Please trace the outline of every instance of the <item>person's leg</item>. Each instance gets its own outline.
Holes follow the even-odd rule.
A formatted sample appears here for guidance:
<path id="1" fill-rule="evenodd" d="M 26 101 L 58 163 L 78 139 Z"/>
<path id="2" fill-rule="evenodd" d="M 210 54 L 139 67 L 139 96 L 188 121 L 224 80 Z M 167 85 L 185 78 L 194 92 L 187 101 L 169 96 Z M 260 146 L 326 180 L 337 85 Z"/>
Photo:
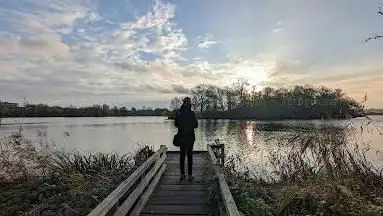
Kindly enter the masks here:
<path id="1" fill-rule="evenodd" d="M 181 143 L 180 150 L 180 167 L 181 179 L 185 178 L 185 160 L 186 150 L 187 150 L 185 145 L 182 145 Z"/>
<path id="2" fill-rule="evenodd" d="M 188 175 L 191 176 L 192 176 L 193 159 L 193 146 L 194 142 L 192 141 L 188 143 L 187 149 L 188 165 Z"/>

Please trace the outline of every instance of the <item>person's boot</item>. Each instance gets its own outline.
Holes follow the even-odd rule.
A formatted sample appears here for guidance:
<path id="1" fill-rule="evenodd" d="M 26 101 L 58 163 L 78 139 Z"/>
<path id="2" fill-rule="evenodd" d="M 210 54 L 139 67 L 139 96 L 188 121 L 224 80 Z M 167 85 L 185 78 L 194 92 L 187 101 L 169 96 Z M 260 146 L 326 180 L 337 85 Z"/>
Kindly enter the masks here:
<path id="1" fill-rule="evenodd" d="M 185 174 L 181 174 L 180 179 L 181 181 L 185 179 L 186 178 Z"/>
<path id="2" fill-rule="evenodd" d="M 188 181 L 191 182 L 193 181 L 194 177 L 192 175 L 188 175 Z"/>

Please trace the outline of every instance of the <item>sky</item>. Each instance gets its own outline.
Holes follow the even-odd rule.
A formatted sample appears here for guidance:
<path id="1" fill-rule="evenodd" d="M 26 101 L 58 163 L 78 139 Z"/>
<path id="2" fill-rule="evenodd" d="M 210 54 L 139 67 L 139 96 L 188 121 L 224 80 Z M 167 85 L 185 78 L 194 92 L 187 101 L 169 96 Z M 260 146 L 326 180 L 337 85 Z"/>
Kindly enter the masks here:
<path id="1" fill-rule="evenodd" d="M 171 0 L 16 0 L 0 2 L 0 101 L 22 102 L 25 97 L 31 103 L 44 103 L 52 105 L 66 105 L 85 106 L 93 104 L 105 104 L 123 106 L 167 107 L 174 96 L 185 96 L 193 86 L 200 84 L 229 85 L 242 77 L 261 90 L 264 86 L 280 87 L 290 87 L 297 84 L 325 85 L 331 88 L 341 88 L 350 96 L 361 102 L 366 92 L 368 96 L 366 107 L 383 108 L 383 40 L 372 40 L 365 43 L 366 38 L 383 32 L 383 16 L 378 13 L 383 0 L 323 0 L 319 1 L 309 0 Z"/>

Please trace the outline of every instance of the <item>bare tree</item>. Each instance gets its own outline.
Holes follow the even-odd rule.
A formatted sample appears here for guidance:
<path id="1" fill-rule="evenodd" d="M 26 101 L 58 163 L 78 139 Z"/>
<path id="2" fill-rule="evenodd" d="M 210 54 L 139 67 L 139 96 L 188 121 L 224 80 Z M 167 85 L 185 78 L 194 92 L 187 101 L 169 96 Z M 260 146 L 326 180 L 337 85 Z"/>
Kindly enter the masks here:
<path id="1" fill-rule="evenodd" d="M 171 101 L 170 108 L 171 110 L 175 110 L 179 108 L 180 107 L 182 103 L 180 98 L 178 97 L 174 97 Z"/>
<path id="2" fill-rule="evenodd" d="M 378 39 L 383 38 L 383 35 L 378 34 L 374 34 L 376 35 L 373 35 L 369 37 L 364 41 L 367 42 L 371 40 L 375 40 Z M 379 14 L 383 16 L 383 8 L 381 7 L 379 7 L 379 9 L 378 14 Z"/>
<path id="3" fill-rule="evenodd" d="M 248 94 L 247 96 L 248 89 L 246 88 L 248 88 L 250 84 L 249 84 L 248 80 L 244 79 L 238 79 L 236 83 L 233 84 L 234 91 L 236 92 L 239 97 L 240 103 L 242 105 L 246 104 L 247 98 Z"/>

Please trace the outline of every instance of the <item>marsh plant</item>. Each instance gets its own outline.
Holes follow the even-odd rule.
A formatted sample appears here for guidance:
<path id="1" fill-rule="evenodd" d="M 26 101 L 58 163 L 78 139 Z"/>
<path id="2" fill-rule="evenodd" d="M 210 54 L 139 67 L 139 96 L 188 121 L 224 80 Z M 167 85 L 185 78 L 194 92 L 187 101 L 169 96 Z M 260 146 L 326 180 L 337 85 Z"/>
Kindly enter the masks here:
<path id="1" fill-rule="evenodd" d="M 0 215 L 8 216 L 19 215 L 86 215 L 137 168 L 144 161 L 154 153 L 152 149 L 146 146 L 139 148 L 136 154 L 116 154 L 96 153 L 82 154 L 78 152 L 57 152 L 48 142 L 42 141 L 35 143 L 27 139 L 20 133 L 16 133 L 0 141 L 0 209 L 1 207 Z"/>
<path id="2" fill-rule="evenodd" d="M 368 160 L 366 155 L 371 151 L 367 143 L 360 143 L 353 138 L 361 132 L 366 132 L 365 124 L 356 129 L 352 123 L 342 127 L 338 127 L 328 124 L 310 131 L 286 134 L 277 138 L 277 148 L 269 148 L 268 167 L 262 176 L 253 174 L 254 170 L 247 167 L 241 156 L 233 156 L 228 159 L 224 167 L 225 175 L 237 204 L 238 208 L 246 215 L 379 215 L 383 215 L 383 179 L 381 166 Z M 216 187 L 216 182 L 212 181 L 209 196 L 217 200 Z"/>

